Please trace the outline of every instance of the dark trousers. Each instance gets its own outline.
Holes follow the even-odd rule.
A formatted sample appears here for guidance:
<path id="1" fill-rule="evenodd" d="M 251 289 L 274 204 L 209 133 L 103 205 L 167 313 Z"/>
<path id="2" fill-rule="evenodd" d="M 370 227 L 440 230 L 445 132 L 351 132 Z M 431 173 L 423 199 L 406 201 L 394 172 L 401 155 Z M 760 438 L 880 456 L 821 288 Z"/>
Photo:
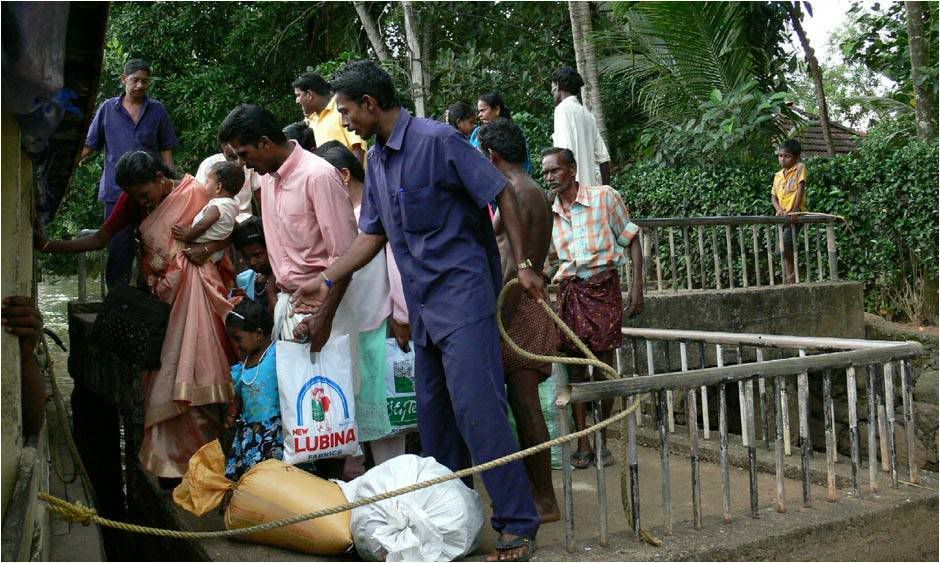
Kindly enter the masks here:
<path id="1" fill-rule="evenodd" d="M 425 346 L 415 345 L 415 372 L 419 430 L 424 456 L 430 456 L 454 471 L 510 454 L 518 450 L 508 420 L 506 395 L 499 336 L 494 315 L 456 330 L 436 343 L 428 340 Z M 521 460 L 486 471 L 481 476 L 493 504 L 492 525 L 497 531 L 534 537 L 540 524 L 527 475 Z"/>
<path id="2" fill-rule="evenodd" d="M 112 236 L 109 243 L 105 279 L 108 287 L 125 286 L 130 284 L 132 264 L 135 254 L 134 227 L 128 226 Z M 105 220 L 113 213 L 116 202 L 105 202 Z"/>

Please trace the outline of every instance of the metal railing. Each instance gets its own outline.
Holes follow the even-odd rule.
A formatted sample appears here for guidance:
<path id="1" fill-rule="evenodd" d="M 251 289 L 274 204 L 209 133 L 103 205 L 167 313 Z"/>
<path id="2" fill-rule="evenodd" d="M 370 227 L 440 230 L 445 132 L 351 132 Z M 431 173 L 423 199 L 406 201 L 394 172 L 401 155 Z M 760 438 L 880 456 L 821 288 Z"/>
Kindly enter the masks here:
<path id="1" fill-rule="evenodd" d="M 791 456 L 788 383 L 795 381 L 798 409 L 798 445 L 802 467 L 802 501 L 807 508 L 812 504 L 810 462 L 814 455 L 810 437 L 810 381 L 821 380 L 825 440 L 827 501 L 837 502 L 836 469 L 837 457 L 832 385 L 834 377 L 844 376 L 850 435 L 851 486 L 856 497 L 861 496 L 860 476 L 861 456 L 859 429 L 859 383 L 867 377 L 866 398 L 868 413 L 868 491 L 877 492 L 879 444 L 882 470 L 889 473 L 891 487 L 899 487 L 898 464 L 895 442 L 895 379 L 899 380 L 907 444 L 914 443 L 912 359 L 924 351 L 919 343 L 674 330 L 622 328 L 628 342 L 615 356 L 622 379 L 570 384 L 560 390 L 556 402 L 561 435 L 570 432 L 566 411 L 571 402 L 592 401 L 596 410 L 601 400 L 622 397 L 627 406 L 638 400 L 654 407 L 661 459 L 663 529 L 668 534 L 673 530 L 671 489 L 669 477 L 669 440 L 675 429 L 674 398 L 684 397 L 691 465 L 692 527 L 701 530 L 702 522 L 699 439 L 712 440 L 709 401 L 717 400 L 717 429 L 723 493 L 722 516 L 725 523 L 731 523 L 731 489 L 729 473 L 729 386 L 736 386 L 740 408 L 741 442 L 747 452 L 751 517 L 758 517 L 757 421 L 761 422 L 763 447 L 775 450 L 776 511 L 786 512 L 784 477 L 785 456 Z M 637 445 L 637 428 L 643 421 L 641 410 L 627 418 L 627 453 L 630 488 L 631 514 L 627 516 L 638 539 L 641 531 Z M 574 551 L 574 523 L 570 442 L 562 446 L 567 551 Z M 597 464 L 600 544 L 608 545 L 607 498 L 602 484 L 605 478 L 603 464 Z M 913 448 L 907 447 L 909 482 L 920 481 Z M 657 368 L 678 354 L 680 370 L 657 373 Z M 755 398 L 754 381 L 759 389 Z"/>
<path id="2" fill-rule="evenodd" d="M 770 286 L 787 283 L 790 268 L 784 257 L 784 241 L 788 234 L 793 240 L 794 279 L 796 283 L 839 279 L 835 230 L 836 217 L 818 214 L 805 214 L 792 217 L 776 216 L 730 216 L 633 219 L 641 228 L 640 234 L 643 254 L 646 291 L 728 289 Z M 629 265 L 621 278 L 629 284 Z"/>
<path id="3" fill-rule="evenodd" d="M 78 254 L 78 300 L 81 304 L 87 302 L 88 294 L 87 282 L 88 280 L 88 255 L 90 255 L 99 262 L 99 284 L 100 298 L 103 300 L 107 293 L 105 277 L 107 254 L 107 250 L 103 250 L 90 252 L 82 252 Z M 96 230 L 84 229 L 77 234 L 80 237 L 88 236 L 96 233 Z"/>

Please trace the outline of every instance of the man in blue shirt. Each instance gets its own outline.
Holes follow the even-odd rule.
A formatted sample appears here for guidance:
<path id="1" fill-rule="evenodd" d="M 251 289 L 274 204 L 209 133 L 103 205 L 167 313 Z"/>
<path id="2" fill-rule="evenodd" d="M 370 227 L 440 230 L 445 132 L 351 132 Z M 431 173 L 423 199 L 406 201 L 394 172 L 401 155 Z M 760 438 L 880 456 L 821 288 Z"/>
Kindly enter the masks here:
<path id="1" fill-rule="evenodd" d="M 547 299 L 543 281 L 522 251 L 524 247 L 518 203 L 506 177 L 449 125 L 413 116 L 400 106 L 390 76 L 372 61 L 356 61 L 339 71 L 331 84 L 346 127 L 364 138 L 378 137 L 369 153 L 365 189 L 359 225 L 361 232 L 344 255 L 329 268 L 297 290 L 293 297 L 297 311 L 314 310 L 325 300 L 333 284 L 350 276 L 390 242 L 403 279 L 416 355 L 415 373 L 419 428 L 423 451 L 454 471 L 513 453 L 518 448 L 509 425 L 500 342 L 495 317 L 497 296 L 502 286 L 501 263 L 495 235 L 486 208 L 488 201 L 497 200 L 514 253 L 521 285 L 532 297 Z M 493 503 L 493 526 L 500 534 L 492 560 L 526 560 L 532 555 L 539 521 L 523 464 L 520 460 L 481 474 Z M 307 319 L 306 329 L 315 334 L 322 319 L 316 312 Z"/>
<path id="2" fill-rule="evenodd" d="M 121 189 L 115 182 L 116 164 L 125 153 L 137 150 L 145 150 L 160 154 L 164 162 L 173 169 L 172 150 L 179 142 L 168 114 L 162 103 L 146 96 L 151 83 L 149 63 L 141 59 L 130 59 L 125 65 L 120 79 L 124 87 L 124 94 L 108 99 L 99 107 L 89 128 L 81 157 L 80 164 L 94 153 L 104 148 L 103 172 L 100 180 L 98 199 L 105 203 L 105 220 L 110 216 L 121 193 Z M 134 256 L 133 229 L 128 227 L 110 238 L 106 279 L 108 286 L 129 284 L 131 266 Z"/>

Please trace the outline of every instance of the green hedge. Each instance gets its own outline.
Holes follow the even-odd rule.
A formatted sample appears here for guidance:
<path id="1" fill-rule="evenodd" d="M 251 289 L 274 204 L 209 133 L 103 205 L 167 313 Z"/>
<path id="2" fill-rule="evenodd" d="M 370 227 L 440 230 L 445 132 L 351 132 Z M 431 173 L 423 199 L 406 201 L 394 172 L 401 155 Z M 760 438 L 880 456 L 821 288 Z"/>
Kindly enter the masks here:
<path id="1" fill-rule="evenodd" d="M 874 130 L 855 153 L 833 157 L 816 157 L 807 160 L 809 210 L 844 216 L 848 224 L 837 229 L 840 276 L 865 283 L 866 308 L 875 312 L 897 314 L 901 309 L 896 296 L 905 283 L 914 287 L 918 278 L 936 280 L 938 257 L 938 146 L 902 135 L 881 134 Z M 656 217 L 714 215 L 773 214 L 770 191 L 773 175 L 779 168 L 773 160 L 764 163 L 672 168 L 643 163 L 625 169 L 614 180 L 615 187 L 620 191 L 635 217 Z"/>

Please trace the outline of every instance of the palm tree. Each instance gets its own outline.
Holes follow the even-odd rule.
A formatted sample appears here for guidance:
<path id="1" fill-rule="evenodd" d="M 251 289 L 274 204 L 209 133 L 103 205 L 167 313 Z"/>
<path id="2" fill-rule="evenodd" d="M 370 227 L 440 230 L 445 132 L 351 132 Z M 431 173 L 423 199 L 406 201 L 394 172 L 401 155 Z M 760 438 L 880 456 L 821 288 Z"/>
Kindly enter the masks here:
<path id="1" fill-rule="evenodd" d="M 426 116 L 425 102 L 428 94 L 428 89 L 425 81 L 429 74 L 424 70 L 425 62 L 422 56 L 421 39 L 418 29 L 418 24 L 415 14 L 414 6 L 412 0 L 402 0 L 402 6 L 404 11 L 405 31 L 410 60 L 411 80 L 416 115 L 421 118 Z"/>
<path id="2" fill-rule="evenodd" d="M 790 16 L 791 22 L 804 51 L 809 73 L 814 83 L 819 111 L 819 120 L 829 157 L 835 155 L 835 147 L 832 139 L 829 115 L 821 71 L 814 51 L 810 45 L 809 40 L 802 26 L 802 13 L 799 2 L 786 3 Z"/>
<path id="3" fill-rule="evenodd" d="M 569 11 L 572 27 L 573 46 L 575 50 L 577 69 L 585 82 L 581 98 L 585 106 L 594 116 L 600 133 L 603 139 L 608 142 L 598 75 L 598 67 L 595 49 L 591 36 L 592 31 L 591 10 L 590 2 L 581 0 L 569 0 Z"/>
<path id="4" fill-rule="evenodd" d="M 911 63 L 911 80 L 914 86 L 916 119 L 918 136 L 926 140 L 934 139 L 937 134 L 937 105 L 935 100 L 924 85 L 922 74 L 926 65 L 926 48 L 924 38 L 924 15 L 923 2 L 905 1 L 909 48 Z"/>
<path id="5" fill-rule="evenodd" d="M 725 93 L 744 88 L 751 80 L 757 80 L 760 90 L 768 92 L 779 88 L 778 69 L 784 57 L 780 47 L 786 13 L 775 3 L 675 2 L 615 3 L 613 14 L 621 29 L 601 34 L 599 43 L 607 55 L 600 62 L 601 71 L 617 74 L 630 88 L 638 104 L 652 120 L 678 124 L 699 116 L 701 102 L 707 100 L 714 90 Z"/>

